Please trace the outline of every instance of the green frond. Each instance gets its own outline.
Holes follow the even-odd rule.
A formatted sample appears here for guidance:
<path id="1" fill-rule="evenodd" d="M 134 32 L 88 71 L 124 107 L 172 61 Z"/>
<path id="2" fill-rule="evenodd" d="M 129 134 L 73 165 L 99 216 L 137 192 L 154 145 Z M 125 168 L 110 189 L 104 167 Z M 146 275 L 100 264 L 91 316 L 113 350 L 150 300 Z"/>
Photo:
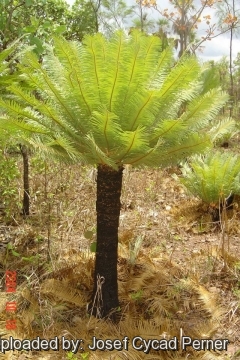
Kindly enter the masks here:
<path id="1" fill-rule="evenodd" d="M 143 154 L 147 154 L 150 149 L 148 145 L 148 140 L 146 136 L 145 128 L 141 127 L 139 127 L 134 131 L 127 131 L 123 132 L 120 140 L 122 145 L 119 151 L 118 157 L 120 162 L 125 163 L 132 163 L 132 161 L 136 158 L 137 158 Z"/>
<path id="2" fill-rule="evenodd" d="M 152 72 L 150 75 L 149 81 L 148 85 L 149 89 L 154 89 L 159 90 L 162 85 L 169 72 L 169 71 L 173 64 L 173 49 L 170 47 L 168 47 L 162 51 L 159 56 L 157 62 L 157 67 L 153 66 Z"/>
<path id="3" fill-rule="evenodd" d="M 60 89 L 63 89 L 66 99 L 71 106 L 75 111 L 81 109 L 81 115 L 89 117 L 91 116 L 92 108 L 96 108 L 96 97 L 93 97 L 91 91 L 97 89 L 90 85 L 92 78 L 89 78 L 89 74 L 82 65 L 79 58 L 83 53 L 82 44 L 75 42 L 69 42 L 65 40 L 55 38 L 55 42 L 54 53 L 50 53 L 46 59 L 46 64 L 48 64 L 50 71 L 54 68 L 53 77 Z"/>
<path id="4" fill-rule="evenodd" d="M 174 120 L 170 120 L 166 119 L 168 120 L 164 120 L 158 124 L 157 125 L 150 135 L 150 143 L 151 145 L 155 145 L 159 138 L 164 139 L 164 141 L 170 140 L 171 142 L 177 139 L 178 139 L 180 133 L 184 132 L 185 134 L 187 130 L 187 123 L 186 123 L 180 119 Z"/>
<path id="5" fill-rule="evenodd" d="M 166 141 L 160 137 L 157 144 L 149 149 L 148 152 L 143 153 L 139 156 L 137 156 L 128 162 L 134 166 L 138 166 L 142 164 L 149 166 L 161 166 L 163 167 L 168 166 L 171 164 L 176 164 L 181 158 L 185 158 L 189 157 L 193 153 L 199 153 L 203 152 L 206 148 L 211 146 L 208 136 L 200 134 L 190 134 L 189 136 L 182 139 L 175 139 L 174 143 Z"/>
<path id="6" fill-rule="evenodd" d="M 225 93 L 219 91 L 219 89 L 212 89 L 205 94 L 195 98 L 192 102 L 188 105 L 187 110 L 181 117 L 182 120 L 187 122 L 189 125 L 193 125 L 196 129 L 204 126 L 208 125 L 211 120 L 216 116 L 228 99 L 228 95 Z"/>
<path id="7" fill-rule="evenodd" d="M 62 136 L 56 133 L 54 138 L 47 135 L 42 136 L 36 133 L 32 136 L 28 136 L 27 131 L 20 136 L 24 142 L 29 144 L 33 148 L 41 154 L 41 156 L 47 159 L 50 157 L 53 159 L 56 159 L 66 163 L 75 163 L 80 161 L 84 164 L 86 160 L 84 156 L 69 139 Z"/>
<path id="8" fill-rule="evenodd" d="M 207 63 L 206 62 L 203 66 L 201 74 L 201 78 L 203 85 L 203 92 L 206 92 L 212 89 L 220 87 L 221 84 L 220 83 L 219 72 L 218 74 L 219 69 L 215 66 L 211 66 L 211 64 Z"/>
<path id="9" fill-rule="evenodd" d="M 17 97 L 24 102 L 29 103 L 32 107 L 29 106 L 25 108 L 16 102 L 5 100 L 0 100 L 0 104 L 4 107 L 7 112 L 9 116 L 9 121 L 5 120 L 7 119 L 1 121 L 3 127 L 3 123 L 7 127 L 13 127 L 28 131 L 34 133 L 34 132 L 46 134 L 47 132 L 50 136 L 51 131 L 57 130 L 59 129 L 70 136 L 68 137 L 76 138 L 75 130 L 71 127 L 71 123 L 66 121 L 66 119 L 61 117 L 56 111 L 53 107 L 49 106 L 47 102 L 40 101 L 25 91 L 25 93 L 20 87 L 14 86 L 16 87 L 11 87 L 12 92 L 19 96 Z M 38 111 L 32 109 L 36 107 Z M 46 117 L 48 120 L 46 123 Z"/>
<path id="10" fill-rule="evenodd" d="M 139 91 L 132 96 L 126 105 L 125 110 L 125 115 L 128 120 L 128 130 L 134 131 L 138 126 L 143 124 L 147 127 L 152 125 L 155 119 L 154 112 L 156 113 L 156 107 L 158 110 L 158 106 L 156 102 L 156 97 L 154 92 L 150 92 L 146 91 Z"/>
<path id="11" fill-rule="evenodd" d="M 0 69 L 2 73 L 3 69 L 5 69 L 5 68 L 7 64 L 8 63 L 4 63 L 4 62 L 13 51 L 15 48 L 16 50 L 16 44 L 15 44 L 11 46 L 10 46 L 6 49 L 0 52 L 0 67 L 1 65 Z"/>
<path id="12" fill-rule="evenodd" d="M 88 152 L 85 154 L 87 157 L 89 163 L 92 164 L 96 164 L 96 158 L 98 164 L 106 164 L 112 167 L 117 170 L 118 168 L 114 160 L 103 151 L 101 149 L 97 144 L 93 136 L 91 135 L 87 135 L 86 138 L 86 147 Z"/>
<path id="13" fill-rule="evenodd" d="M 170 109 L 172 104 L 176 102 L 180 105 L 183 100 L 186 100 L 181 96 L 184 94 L 184 90 L 188 89 L 191 84 L 197 79 L 197 75 L 200 70 L 200 66 L 195 58 L 187 58 L 186 61 L 177 63 L 175 67 L 171 70 L 166 78 L 164 83 L 158 93 L 160 106 L 159 116 L 162 116 L 162 111 L 167 114 Z"/>
<path id="14" fill-rule="evenodd" d="M 150 89 L 149 82 L 149 78 L 153 76 L 152 70 L 155 74 L 154 78 L 156 77 L 156 73 L 158 69 L 156 67 L 156 63 L 159 62 L 159 58 L 161 54 L 162 50 L 162 45 L 157 36 L 146 36 L 141 32 L 135 30 L 132 32 L 132 36 L 130 42 L 134 50 L 134 55 L 135 53 L 134 59 L 138 59 L 138 68 L 141 68 L 139 76 L 138 82 L 142 84 L 147 84 Z M 166 62 L 166 59 L 169 67 L 169 60 L 172 56 L 170 48 L 168 52 L 164 52 Z M 161 57 L 161 72 L 165 69 L 164 63 L 164 57 Z"/>
<path id="15" fill-rule="evenodd" d="M 70 162 L 74 162 L 79 161 L 79 160 L 78 156 L 79 152 L 74 145 L 69 139 L 69 138 L 59 135 L 61 134 L 56 134 L 54 138 L 47 138 L 44 143 L 46 144 L 47 148 L 49 148 L 60 158 L 64 161 L 64 159 L 69 159 Z M 84 162 L 84 159 L 81 155 L 82 162 Z"/>
<path id="16" fill-rule="evenodd" d="M 105 52 L 107 51 L 105 48 L 106 39 L 104 38 L 102 34 L 98 33 L 94 36 L 87 35 L 83 42 L 80 54 L 82 65 L 80 63 L 80 70 L 83 65 L 82 73 L 83 85 L 86 92 L 87 99 L 91 104 L 93 100 L 94 102 L 92 108 L 98 106 L 102 103 L 105 103 L 104 91 L 102 94 L 101 92 L 104 88 L 103 84 L 106 83 L 106 79 L 108 76 L 105 66 L 106 62 L 106 57 Z M 81 76 L 80 79 L 81 82 Z"/>
<path id="17" fill-rule="evenodd" d="M 107 95 L 109 99 L 108 101 L 110 110 L 119 114 L 120 114 L 121 123 L 124 125 L 127 120 L 126 129 L 129 128 L 129 121 L 131 117 L 130 110 L 134 104 L 137 109 L 141 103 L 141 97 L 139 98 L 139 93 L 143 92 L 149 80 L 149 76 L 151 76 L 151 69 L 156 65 L 160 44 L 155 37 L 147 37 L 138 32 L 133 32 L 133 37 L 129 39 L 125 39 L 127 35 L 123 35 L 122 32 L 117 32 L 110 41 L 107 48 L 106 69 L 108 76 L 107 82 L 109 86 Z M 111 56 L 115 53 L 116 57 Z M 139 100 L 139 104 L 136 102 Z"/>
<path id="18" fill-rule="evenodd" d="M 117 145 L 119 148 L 119 142 L 122 132 L 118 117 L 113 113 L 112 113 L 106 109 L 101 110 L 103 111 L 93 111 L 93 115 L 91 120 L 92 130 L 92 134 L 95 140 L 106 154 L 110 157 L 115 152 Z"/>
<path id="19" fill-rule="evenodd" d="M 77 130 L 82 132 L 84 136 L 84 134 L 89 130 L 84 127 L 89 123 L 81 123 L 79 120 L 76 124 L 76 120 L 77 115 L 82 116 L 81 108 L 76 104 L 76 95 L 73 99 L 69 99 L 69 92 L 71 95 L 71 89 L 67 88 L 68 89 L 64 88 L 54 81 L 44 68 L 40 67 L 34 63 L 36 63 L 35 55 L 32 56 L 33 62 L 33 68 L 31 73 L 27 72 L 24 76 L 25 81 L 37 92 L 39 99 L 35 99 L 33 104 L 31 103 L 31 99 L 28 95 L 28 98 L 25 90 L 15 87 L 16 86 L 10 88 L 11 91 L 22 100 L 24 101 L 24 97 L 26 97 L 26 102 L 36 107 L 48 117 L 53 118 L 53 120 L 58 122 L 60 117 L 52 115 L 57 111 L 62 117 L 66 119 L 65 122 L 73 125 L 77 124 Z M 20 69 L 24 72 L 24 67 Z M 30 61 L 30 56 L 27 60 Z M 35 72 L 36 68 L 39 71 Z M 61 75 L 59 73 L 59 78 Z M 62 125 L 59 123 L 60 127 Z"/>
<path id="20" fill-rule="evenodd" d="M 214 126 L 213 126 L 209 129 L 209 133 L 211 136 L 213 142 L 219 142 L 230 139 L 233 136 L 238 133 L 238 128 L 237 130 L 236 122 L 231 118 L 227 118 L 219 120 Z"/>
<path id="21" fill-rule="evenodd" d="M 25 132 L 43 134 L 48 134 L 49 130 L 39 124 L 35 122 L 32 123 L 23 121 L 18 121 L 14 119 L 12 119 L 6 116 L 0 116 L 0 128 L 7 130 L 11 132 L 16 132 L 20 131 L 21 132 Z"/>
<path id="22" fill-rule="evenodd" d="M 175 66 L 169 74 L 166 80 L 168 80 L 166 82 L 160 91 L 161 96 L 166 96 L 166 94 L 170 94 L 175 92 L 177 88 L 182 89 L 186 89 L 192 82 L 192 81 L 196 79 L 196 74 L 198 74 L 200 70 L 200 66 L 196 58 L 194 57 L 190 57 L 185 60 L 186 61 L 181 61 L 175 65 Z"/>
<path id="23" fill-rule="evenodd" d="M 162 149 L 160 163 L 162 166 L 166 166 L 170 164 L 174 164 L 178 162 L 181 158 L 185 158 L 189 157 L 192 153 L 201 153 L 208 148 L 212 146 L 208 136 L 204 134 L 199 133 L 189 133 L 188 137 L 184 137 L 179 139 L 179 141 L 171 146 L 171 142 L 167 147 L 165 143 L 164 149 Z"/>
<path id="24" fill-rule="evenodd" d="M 0 94 L 5 94 L 6 92 L 6 87 L 14 81 L 16 81 L 16 74 L 12 74 L 11 71 L 11 66 L 14 61 L 15 61 L 16 57 L 16 51 L 19 40 L 18 40 L 13 43 L 8 45 L 8 47 L 0 52 Z"/>
<path id="25" fill-rule="evenodd" d="M 8 47 L 0 52 L 0 73 L 4 73 L 2 72 L 8 67 L 9 63 L 7 60 L 10 60 L 8 59 L 11 55 L 12 59 L 16 59 L 15 58 L 14 54 L 19 42 L 19 40 L 16 41 L 8 45 Z M 2 83 L 2 78 L 1 81 Z"/>
<path id="26" fill-rule="evenodd" d="M 105 66 L 106 74 L 108 74 L 108 78 L 106 82 L 106 104 L 111 112 L 115 112 L 115 104 L 117 103 L 119 90 L 121 89 L 124 84 L 124 77 L 127 81 L 127 77 L 124 76 L 124 71 L 126 71 L 126 49 L 124 45 L 125 41 L 125 34 L 121 32 L 116 32 L 110 40 L 107 45 L 106 52 L 106 57 Z M 115 54 L 114 58 L 111 54 Z"/>

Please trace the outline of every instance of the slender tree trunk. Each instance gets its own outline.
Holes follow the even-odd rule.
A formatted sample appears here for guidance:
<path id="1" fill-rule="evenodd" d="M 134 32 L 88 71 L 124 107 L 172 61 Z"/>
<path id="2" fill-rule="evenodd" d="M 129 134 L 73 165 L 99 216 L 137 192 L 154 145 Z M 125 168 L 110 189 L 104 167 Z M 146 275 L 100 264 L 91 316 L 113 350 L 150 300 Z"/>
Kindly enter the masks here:
<path id="1" fill-rule="evenodd" d="M 94 282 L 93 293 L 89 310 L 90 313 L 97 317 L 102 318 L 109 316 L 113 321 L 117 321 L 116 310 L 119 306 L 118 294 L 117 273 L 118 245 L 118 231 L 120 211 L 120 200 L 122 185 L 122 179 L 123 167 L 120 167 L 118 171 L 114 170 L 110 167 L 106 165 L 98 165 L 97 186 L 97 199 L 96 203 L 97 219 L 97 244 L 95 264 Z"/>
<path id="2" fill-rule="evenodd" d="M 29 174 L 29 168 L 28 151 L 26 146 L 21 144 L 19 145 L 23 160 L 23 189 L 24 187 L 23 203 L 22 212 L 24 217 L 30 214 L 30 201 Z"/>
<path id="3" fill-rule="evenodd" d="M 234 88 L 233 69 L 233 60 L 232 53 L 233 41 L 234 23 L 231 24 L 230 32 L 230 36 L 229 53 L 229 64 L 230 84 L 230 92 L 229 90 L 230 96 L 230 111 L 229 115 L 232 116 L 233 116 L 234 103 Z M 226 0 L 225 1 L 229 14 L 231 14 L 234 18 L 235 14 L 235 0 L 232 0 L 232 8 L 230 5 L 228 1 Z"/>
<path id="4" fill-rule="evenodd" d="M 233 34 L 233 29 L 231 26 L 230 33 L 230 47 L 229 56 L 230 54 L 229 63 L 230 81 L 230 115 L 232 118 L 233 113 L 234 103 L 234 82 L 233 77 L 232 60 L 232 52 Z"/>

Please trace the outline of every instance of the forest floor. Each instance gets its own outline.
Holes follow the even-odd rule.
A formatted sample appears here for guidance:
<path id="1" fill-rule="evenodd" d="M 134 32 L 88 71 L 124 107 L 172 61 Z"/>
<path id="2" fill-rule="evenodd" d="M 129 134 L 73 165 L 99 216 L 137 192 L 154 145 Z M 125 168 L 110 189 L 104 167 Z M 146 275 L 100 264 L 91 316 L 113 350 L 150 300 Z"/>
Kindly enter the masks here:
<path id="1" fill-rule="evenodd" d="M 176 328 L 184 323 L 182 315 L 185 311 L 189 313 L 199 304 L 192 294 L 195 291 L 204 303 L 204 310 L 215 318 L 214 330 L 209 330 L 209 334 L 215 338 L 228 339 L 230 343 L 226 352 L 215 353 L 208 356 L 194 352 L 174 356 L 170 354 L 165 358 L 190 359 L 200 358 L 211 359 L 237 359 L 240 348 L 240 204 L 239 199 L 235 198 L 233 209 L 227 212 L 228 222 L 220 224 L 213 223 L 209 208 L 191 195 L 172 174 L 180 174 L 179 168 L 169 168 L 165 170 L 135 170 L 128 167 L 124 171 L 124 177 L 121 201 L 122 205 L 119 230 L 119 272 L 120 280 L 125 279 L 127 268 L 131 265 L 128 275 L 137 276 L 142 271 L 141 285 L 131 282 L 130 287 L 131 299 L 126 300 L 129 295 L 123 291 L 122 282 L 120 286 L 120 300 L 124 305 L 128 304 L 134 314 L 142 318 L 141 309 L 156 290 L 148 290 L 142 274 L 152 271 L 154 275 L 166 271 L 166 284 L 168 273 L 172 276 L 171 282 L 191 280 L 193 290 L 184 288 L 183 295 L 173 294 L 173 302 L 182 300 L 183 308 L 176 312 Z M 82 324 L 77 311 L 67 305 L 68 301 L 76 306 L 81 301 L 67 298 L 66 292 L 61 294 L 62 298 L 60 303 L 46 287 L 60 287 L 75 281 L 77 272 L 83 263 L 88 279 L 76 284 L 78 291 L 88 295 L 91 291 L 91 277 L 93 265 L 93 255 L 89 249 L 90 243 L 94 241 L 96 230 L 96 219 L 95 208 L 96 194 L 95 169 L 82 166 L 66 166 L 35 161 L 32 165 L 31 182 L 31 215 L 25 220 L 17 215 L 12 216 L 9 222 L 2 216 L 0 223 L 0 267 L 2 274 L 2 295 L 0 302 L 0 330 L 6 319 L 4 309 L 7 297 L 4 293 L 4 271 L 10 267 L 18 271 L 19 301 L 18 324 L 25 337 L 42 336 L 53 336 L 54 332 L 68 331 L 57 323 L 68 322 L 67 317 L 72 310 L 71 321 L 79 321 L 78 325 Z M 47 355 L 26 355 L 15 352 L 6 352 L 5 356 L 0 353 L 0 358 L 9 359 L 47 359 Z M 76 358 L 70 354 L 62 355 L 61 359 L 117 359 L 122 357 L 94 355 L 85 352 Z M 166 357 L 140 354 L 139 359 L 162 359 Z M 137 354 L 130 354 L 121 358 L 138 359 Z M 38 293 L 36 304 L 30 297 Z M 214 307 L 220 310 L 221 315 L 214 314 Z M 51 321 L 46 317 L 50 310 L 52 315 Z M 86 231 L 91 231 L 87 235 L 92 239 L 85 239 Z M 34 313 L 40 313 L 38 320 Z M 59 284 L 50 283 L 52 279 Z M 198 335 L 204 333 L 199 330 Z M 48 249 L 51 255 L 49 260 Z M 105 336 L 102 330 L 101 337 Z"/>

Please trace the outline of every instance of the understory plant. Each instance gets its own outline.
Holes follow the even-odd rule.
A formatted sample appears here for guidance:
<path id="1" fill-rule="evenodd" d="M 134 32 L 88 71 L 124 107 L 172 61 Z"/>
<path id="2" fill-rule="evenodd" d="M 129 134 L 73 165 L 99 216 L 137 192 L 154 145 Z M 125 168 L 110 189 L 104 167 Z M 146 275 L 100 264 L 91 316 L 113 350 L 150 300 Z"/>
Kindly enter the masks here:
<path id="1" fill-rule="evenodd" d="M 180 180 L 193 195 L 203 200 L 205 203 L 219 205 L 226 199 L 233 194 L 240 194 L 240 157 L 229 152 L 216 151 L 204 156 L 202 155 L 194 155 L 191 160 L 183 166 L 183 178 Z"/>
<path id="2" fill-rule="evenodd" d="M 228 117 L 227 118 L 223 118 L 221 119 L 208 129 L 207 130 L 209 133 L 215 145 L 221 145 L 225 143 L 228 143 L 230 139 L 236 135 L 239 131 L 239 130 L 236 123 L 233 118 Z"/>

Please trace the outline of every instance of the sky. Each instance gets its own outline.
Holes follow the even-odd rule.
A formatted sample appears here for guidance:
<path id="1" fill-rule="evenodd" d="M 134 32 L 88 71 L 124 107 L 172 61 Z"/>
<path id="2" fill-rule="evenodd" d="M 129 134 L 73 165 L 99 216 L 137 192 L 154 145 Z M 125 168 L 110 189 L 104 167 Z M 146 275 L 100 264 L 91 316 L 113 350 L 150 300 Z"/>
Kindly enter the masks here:
<path id="1" fill-rule="evenodd" d="M 225 55 L 229 58 L 229 45 L 230 33 L 226 33 L 215 38 L 210 41 L 207 41 L 202 44 L 204 46 L 202 52 L 197 52 L 197 55 L 203 60 L 201 61 L 213 60 L 217 61 L 221 59 Z M 235 58 L 240 50 L 240 29 L 239 31 L 239 35 L 233 39 L 233 58 Z M 158 8 L 162 10 L 169 7 L 169 0 L 158 0 L 157 2 Z M 197 36 L 200 38 L 206 34 L 206 24 L 204 28 L 204 26 L 200 24 Z M 216 20 L 214 16 L 215 9 L 209 9 L 205 11 L 205 15 L 210 14 L 212 18 L 212 22 L 213 24 Z M 153 10 L 149 10 L 149 18 L 153 17 L 153 18 L 157 19 L 159 17 L 157 13 Z M 133 0 L 124 0 L 129 5 L 133 5 L 137 3 Z M 200 0 L 193 0 L 196 7 L 200 4 Z M 66 0 L 70 5 L 73 4 L 74 0 Z M 235 3 L 240 3 L 239 0 Z"/>

